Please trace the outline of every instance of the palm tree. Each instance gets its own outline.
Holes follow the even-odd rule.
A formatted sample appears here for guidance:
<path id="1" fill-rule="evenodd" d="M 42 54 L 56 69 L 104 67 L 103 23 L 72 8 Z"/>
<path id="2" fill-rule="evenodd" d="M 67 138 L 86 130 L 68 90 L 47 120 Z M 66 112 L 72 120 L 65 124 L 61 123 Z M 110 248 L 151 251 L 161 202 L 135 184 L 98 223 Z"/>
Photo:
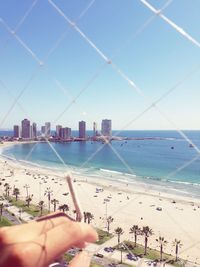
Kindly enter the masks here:
<path id="1" fill-rule="evenodd" d="M 147 253 L 147 247 L 148 239 L 153 233 L 152 229 L 147 226 L 144 226 L 142 230 L 142 233 L 145 237 L 145 246 L 144 255 L 148 254 Z"/>
<path id="2" fill-rule="evenodd" d="M 13 195 L 15 195 L 16 199 L 17 202 L 18 198 L 18 197 L 20 193 L 19 189 L 15 187 L 13 191 Z"/>
<path id="3" fill-rule="evenodd" d="M 48 210 L 50 213 L 50 206 L 51 200 L 51 196 L 53 192 L 49 186 L 46 190 L 44 195 L 47 196 L 48 200 Z"/>
<path id="4" fill-rule="evenodd" d="M 55 199 L 53 199 L 52 201 L 51 199 L 51 204 L 53 204 L 54 208 L 54 213 L 56 210 L 56 205 L 59 204 L 59 201 Z"/>
<path id="5" fill-rule="evenodd" d="M 69 206 L 66 204 L 62 204 L 64 205 L 60 205 L 58 209 L 64 212 L 67 211 L 69 211 Z"/>
<path id="6" fill-rule="evenodd" d="M 88 212 L 83 212 L 84 218 L 84 223 L 88 222 L 86 223 L 90 224 L 91 220 L 94 219 L 94 215 L 92 213 Z"/>
<path id="7" fill-rule="evenodd" d="M 107 221 L 107 230 L 109 234 L 110 228 L 110 224 L 113 222 L 114 218 L 110 216 L 109 215 L 106 221 Z"/>
<path id="8" fill-rule="evenodd" d="M 84 223 L 86 223 L 87 219 L 87 213 L 85 212 L 83 212 L 84 219 Z"/>
<path id="9" fill-rule="evenodd" d="M 134 234 L 134 242 L 135 242 L 134 246 L 136 247 L 137 243 L 137 236 L 140 235 L 141 235 L 141 229 L 137 226 L 139 225 L 134 225 L 130 228 L 130 232 L 128 233 L 133 234 Z"/>
<path id="10" fill-rule="evenodd" d="M 179 240 L 175 238 L 174 242 L 173 240 L 173 245 L 175 246 L 175 250 L 176 260 L 174 261 L 178 261 L 178 256 L 179 248 L 181 248 L 182 247 L 181 240 Z"/>
<path id="11" fill-rule="evenodd" d="M 0 222 L 2 220 L 3 206 L 4 206 L 3 203 L 0 203 Z"/>
<path id="12" fill-rule="evenodd" d="M 162 255 L 163 257 L 163 248 L 166 244 L 167 242 L 164 238 L 164 237 L 159 236 L 159 238 L 155 240 L 159 243 L 160 249 L 160 258 L 161 262 L 163 259 Z"/>
<path id="13" fill-rule="evenodd" d="M 87 215 L 86 214 L 87 217 L 87 221 L 89 225 L 91 221 L 92 220 L 94 219 L 94 215 L 92 213 L 88 212 L 86 213 Z"/>
<path id="14" fill-rule="evenodd" d="M 27 204 L 28 208 L 30 207 L 30 203 L 32 200 L 33 194 L 32 196 L 28 196 L 26 199 Z"/>
<path id="15" fill-rule="evenodd" d="M 122 228 L 120 227 L 118 227 L 114 230 L 118 237 L 118 246 L 120 242 L 120 237 L 124 232 Z"/>
<path id="16" fill-rule="evenodd" d="M 38 204 L 38 205 L 40 209 L 40 216 L 42 216 L 44 205 L 44 201 L 40 201 Z"/>
<path id="17" fill-rule="evenodd" d="M 4 184 L 5 189 L 6 197 L 9 197 L 11 187 L 9 187 L 11 186 L 7 183 Z"/>

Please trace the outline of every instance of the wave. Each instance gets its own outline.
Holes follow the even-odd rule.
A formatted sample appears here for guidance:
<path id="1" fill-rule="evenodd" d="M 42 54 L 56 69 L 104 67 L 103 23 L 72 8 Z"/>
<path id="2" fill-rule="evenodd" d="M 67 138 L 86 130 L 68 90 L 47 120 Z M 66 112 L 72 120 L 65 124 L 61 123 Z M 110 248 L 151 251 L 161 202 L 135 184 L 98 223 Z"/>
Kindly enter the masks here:
<path id="1" fill-rule="evenodd" d="M 1 157 L 9 160 L 17 162 L 15 161 L 17 161 L 15 157 L 10 156 L 3 154 L 0 153 Z"/>
<path id="2" fill-rule="evenodd" d="M 19 162 L 25 165 L 26 165 L 39 168 L 44 169 L 50 170 L 53 171 L 64 171 L 64 168 L 53 166 L 48 166 L 34 162 L 23 160 L 18 160 Z"/>
<path id="3" fill-rule="evenodd" d="M 199 183 L 195 183 L 182 181 L 166 180 L 169 181 L 167 182 L 173 183 L 186 185 L 199 186 L 200 186 L 200 184 Z"/>
<path id="4" fill-rule="evenodd" d="M 113 173 L 116 174 L 120 175 L 124 175 L 124 173 L 117 171 L 111 170 L 100 168 L 99 170 L 103 172 Z"/>

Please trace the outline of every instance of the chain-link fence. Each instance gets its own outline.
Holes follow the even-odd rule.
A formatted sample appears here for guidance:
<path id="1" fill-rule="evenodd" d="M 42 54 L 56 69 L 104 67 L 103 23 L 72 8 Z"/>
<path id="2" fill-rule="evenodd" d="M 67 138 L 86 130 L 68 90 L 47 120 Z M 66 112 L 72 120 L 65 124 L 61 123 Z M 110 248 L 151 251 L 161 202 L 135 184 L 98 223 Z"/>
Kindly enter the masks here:
<path id="1" fill-rule="evenodd" d="M 134 136 L 133 140 L 141 140 L 138 144 L 145 150 L 144 142 L 152 142 L 168 140 L 184 141 L 192 152 L 182 151 L 189 155 L 181 160 L 172 155 L 177 162 L 174 169 L 170 167 L 164 177 L 165 183 L 195 163 L 195 172 L 199 174 L 199 158 L 198 133 L 195 137 L 182 128 L 199 129 L 198 108 L 199 60 L 198 1 L 147 1 L 143 0 L 121 1 L 65 1 L 39 0 L 16 3 L 10 1 L 0 3 L 0 45 L 1 71 L 0 75 L 1 103 L 0 129 L 9 128 L 18 123 L 25 117 L 40 124 L 50 120 L 54 129 L 58 124 L 67 124 L 75 129 L 77 122 L 84 119 L 92 130 L 93 122 L 99 121 L 105 117 L 111 118 L 116 130 L 112 138 L 123 136 L 125 130 L 135 130 L 170 129 L 176 131 L 177 135 L 153 136 Z M 191 195 L 181 197 L 174 191 L 176 202 L 168 192 L 154 191 L 154 186 L 165 186 L 160 184 L 146 182 L 142 184 L 143 192 L 138 189 L 136 183 L 140 184 L 141 180 L 134 180 L 136 176 L 135 169 L 130 164 L 122 150 L 103 136 L 99 136 L 102 144 L 95 146 L 93 138 L 86 142 L 94 146 L 91 151 L 77 167 L 71 166 L 65 159 L 59 149 L 50 139 L 43 136 L 50 149 L 49 153 L 55 154 L 55 161 L 62 163 L 56 172 L 62 177 L 62 170 L 72 170 L 75 174 L 77 181 L 76 185 L 81 204 L 94 213 L 94 226 L 106 229 L 108 216 L 113 216 L 113 228 L 121 225 L 128 234 L 124 234 L 124 239 L 130 239 L 128 225 L 135 224 L 143 226 L 148 224 L 155 228 L 155 235 L 166 236 L 167 240 L 173 237 L 180 239 L 183 246 L 179 256 L 186 260 L 199 263 L 198 253 L 199 249 L 198 226 L 199 219 L 198 200 Z M 118 178 L 114 170 L 106 173 L 103 165 L 99 165 L 101 175 L 111 180 L 90 181 L 88 168 L 102 152 L 112 154 L 124 168 L 115 186 L 111 183 Z M 45 183 L 56 186 L 53 193 L 54 198 L 64 203 L 65 199 L 63 188 L 64 182 L 59 178 L 54 179 L 55 171 L 49 170 L 48 178 L 44 176 L 46 171 L 42 170 L 41 179 L 39 170 L 34 169 L 33 178 L 37 184 L 34 201 L 41 200 L 46 187 Z M 190 188 L 194 186 L 198 196 L 198 182 L 175 180 L 174 190 L 184 190 L 176 185 L 182 183 Z M 32 154 L 42 145 L 36 141 L 27 151 L 24 161 L 33 161 Z M 172 239 L 165 248 L 168 253 L 173 254 Z M 177 144 L 169 147 L 174 154 L 182 146 Z M 21 171 L 16 160 L 13 166 L 15 174 Z M 105 191 L 104 200 L 99 197 L 99 187 Z M 5 180 L 18 185 L 18 181 L 13 181 L 13 174 Z M 155 248 L 159 246 L 153 237 L 150 245 Z M 125 138 L 119 141 L 121 147 L 128 142 Z M 95 253 L 102 251 L 103 246 L 95 248 Z M 161 205 L 162 216 L 158 216 L 158 209 Z M 84 153 L 84 147 L 80 147 L 79 154 Z M 124 173 L 132 175 L 133 180 L 129 179 Z M 110 245 L 114 245 L 117 241 L 113 238 Z M 87 170 L 83 175 L 77 172 Z M 144 216 L 133 215 L 138 212 Z M 109 148 L 109 152 L 105 152 L 105 148 Z M 25 174 L 29 167 L 25 166 Z M 164 158 L 166 162 L 172 159 Z M 197 222 L 192 227 L 191 222 Z M 149 158 L 154 156 L 149 154 Z"/>

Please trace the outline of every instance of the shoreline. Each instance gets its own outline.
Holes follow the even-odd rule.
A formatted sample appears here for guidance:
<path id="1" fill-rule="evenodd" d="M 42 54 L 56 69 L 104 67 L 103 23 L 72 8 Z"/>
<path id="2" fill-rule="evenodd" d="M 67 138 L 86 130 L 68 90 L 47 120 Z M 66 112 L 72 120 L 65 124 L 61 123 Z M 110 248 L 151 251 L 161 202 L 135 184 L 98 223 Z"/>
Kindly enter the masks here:
<path id="1" fill-rule="evenodd" d="M 165 249 L 166 252 L 173 253 L 172 242 L 175 238 L 179 239 L 183 245 L 183 249 L 180 250 L 180 257 L 188 260 L 200 262 L 198 246 L 193 245 L 200 242 L 200 238 L 197 233 L 200 231 L 200 200 L 197 198 L 187 197 L 160 191 L 156 191 L 154 187 L 147 185 L 146 187 L 136 182 L 130 185 L 119 181 L 107 180 L 100 177 L 88 177 L 72 171 L 75 181 L 74 186 L 80 201 L 83 211 L 89 211 L 93 214 L 95 219 L 92 223 L 94 226 L 105 229 L 106 221 L 106 216 L 111 216 L 115 219 L 111 226 L 111 232 L 119 226 L 124 229 L 123 239 L 130 239 L 129 228 L 136 223 L 140 227 L 147 225 L 154 230 L 154 234 L 149 240 L 149 246 L 158 249 L 158 245 L 155 240 L 160 235 L 165 237 L 169 242 Z M 43 195 L 49 186 L 52 191 L 52 198 L 59 199 L 59 205 L 67 203 L 70 208 L 69 214 L 73 217 L 73 206 L 69 195 L 65 196 L 69 191 L 62 171 L 46 168 L 39 166 L 24 165 L 22 162 L 6 159 L 0 155 L 0 177 L 4 177 L 4 183 L 8 182 L 12 188 L 17 186 L 20 191 L 20 198 L 25 199 L 26 195 L 25 185 L 29 184 L 29 195 L 33 194 L 33 201 L 36 205 L 40 200 L 45 200 L 45 205 L 48 206 L 47 197 Z M 139 237 L 138 241 L 143 244 L 143 237 Z M 97 188 L 103 189 L 101 192 L 97 192 Z M 1 187 L 1 195 L 5 188 Z M 0 148 L 8 146 L 0 145 Z M 156 210 L 161 207 L 161 211 Z"/>
<path id="2" fill-rule="evenodd" d="M 23 160 L 18 160 L 9 156 L 2 154 L 2 150 L 7 147 L 10 147 L 16 145 L 46 143 L 45 141 L 25 141 L 23 142 L 15 141 L 13 142 L 5 142 L 2 144 L 0 144 L 0 157 L 2 157 L 6 160 L 10 160 L 14 162 L 17 162 L 27 168 L 38 168 L 46 171 L 58 173 L 63 177 L 63 172 L 67 172 L 69 171 L 83 179 L 86 175 L 91 183 L 99 181 L 109 183 L 116 183 L 121 186 L 127 184 L 135 190 L 141 192 L 141 188 L 147 190 L 150 188 L 155 194 L 158 192 L 165 194 L 167 190 L 167 195 L 177 195 L 181 198 L 187 198 L 192 200 L 195 199 L 200 201 L 200 183 L 193 183 L 176 180 L 169 180 L 158 178 L 138 176 L 134 174 L 126 173 L 118 171 L 101 168 L 94 170 L 94 173 L 90 173 L 90 170 L 85 170 L 79 169 L 79 166 L 67 164 L 64 167 L 61 163 L 55 166 L 51 166 L 29 161 Z"/>

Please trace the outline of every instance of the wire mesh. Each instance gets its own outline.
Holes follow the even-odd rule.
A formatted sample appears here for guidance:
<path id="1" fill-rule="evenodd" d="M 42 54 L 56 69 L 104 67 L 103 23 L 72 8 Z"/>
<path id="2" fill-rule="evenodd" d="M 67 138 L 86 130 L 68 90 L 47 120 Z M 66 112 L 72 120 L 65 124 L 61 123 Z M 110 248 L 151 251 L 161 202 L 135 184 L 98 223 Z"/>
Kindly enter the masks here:
<path id="1" fill-rule="evenodd" d="M 135 116 L 129 116 L 125 117 L 123 123 L 115 134 L 116 137 L 124 130 L 131 127 L 147 113 L 153 109 L 170 125 L 171 129 L 176 130 L 183 139 L 193 148 L 197 155 L 194 155 L 188 160 L 167 174 L 165 178 L 173 177 L 199 159 L 200 150 L 196 144 L 178 125 L 160 106 L 160 102 L 171 96 L 178 90 L 199 71 L 199 65 L 191 68 L 167 90 L 153 101 L 149 95 L 133 78 L 122 69 L 119 64 L 114 62 L 114 58 L 117 62 L 117 55 L 111 56 L 98 46 L 94 40 L 83 30 L 78 25 L 89 12 L 97 5 L 96 1 L 90 1 L 81 11 L 77 19 L 71 19 L 63 9 L 55 1 L 49 0 L 45 3 L 55 12 L 58 19 L 63 19 L 67 27 L 55 41 L 43 59 L 39 56 L 40 52 L 34 52 L 30 45 L 23 40 L 19 33 L 30 16 L 39 5 L 40 1 L 33 1 L 15 27 L 10 27 L 9 22 L 1 17 L 0 20 L 2 28 L 9 33 L 9 37 L 5 39 L 1 55 L 7 48 L 9 43 L 15 39 L 17 43 L 29 56 L 36 64 L 30 76 L 15 97 L 12 96 L 11 91 L 4 80 L 4 77 L 0 77 L 1 86 L 8 94 L 10 98 L 10 105 L 0 120 L 0 129 L 7 123 L 17 105 L 28 118 L 34 118 L 34 114 L 24 107 L 25 101 L 22 106 L 20 101 L 33 84 L 34 80 L 40 75 L 46 73 L 49 79 L 63 95 L 63 98 L 70 102 L 63 105 L 61 112 L 55 112 L 55 119 L 50 118 L 55 125 L 61 121 L 66 113 L 70 114 L 70 109 L 75 106 L 77 111 L 79 107 L 78 101 L 83 95 L 87 95 L 87 90 L 97 82 L 110 69 L 114 72 L 117 78 L 128 84 L 131 90 L 131 94 L 135 97 L 135 92 L 144 104 L 144 109 Z M 49 68 L 51 57 L 56 54 L 65 39 L 74 38 L 72 32 L 79 35 L 81 40 L 85 42 L 87 47 L 93 49 L 95 53 L 95 59 L 99 57 L 104 62 L 94 70 L 84 84 L 80 86 L 81 89 L 75 94 L 70 92 L 74 91 L 71 86 L 63 86 L 62 82 Z M 128 45 L 131 46 L 131 41 L 139 39 L 145 32 L 150 25 L 159 18 L 163 20 L 179 34 L 185 38 L 193 45 L 200 47 L 199 42 L 191 35 L 167 16 L 163 13 L 173 5 L 173 1 L 166 1 L 160 9 L 155 7 L 145 0 L 139 0 L 132 3 L 137 6 L 140 1 L 145 7 L 155 13 L 139 26 L 131 37 L 127 38 L 116 51 L 122 53 Z M 105 147 L 109 147 L 116 157 L 122 164 L 128 174 L 135 175 L 134 168 L 128 164 L 124 158 L 114 146 L 106 140 L 105 136 L 101 136 L 104 143 L 93 152 L 79 167 L 83 170 Z M 106 215 L 104 208 L 100 208 L 98 203 L 91 202 L 92 196 L 87 193 L 87 181 L 82 181 L 79 186 L 80 192 L 88 198 L 87 205 L 91 210 L 98 209 L 98 215 L 101 219 L 94 223 L 94 225 L 102 228 L 106 225 L 108 202 L 104 200 L 104 205 L 106 209 Z M 178 220 L 171 215 L 171 210 L 166 208 L 163 211 L 174 226 L 174 231 L 179 229 L 179 234 L 186 236 L 190 241 L 190 245 L 185 245 L 184 249 L 181 253 L 185 253 L 192 248 L 199 250 L 199 243 L 181 224 Z M 117 206 L 108 214 L 113 217 L 121 214 L 120 211 L 126 212 L 126 208 L 137 201 L 145 198 L 143 194 L 138 194 L 122 205 Z M 51 142 L 45 136 L 45 140 L 56 157 L 62 164 L 65 170 L 71 169 Z M 63 182 L 58 175 L 55 183 L 61 184 L 55 191 L 54 195 L 55 199 L 63 189 Z M 27 154 L 25 160 L 29 160 L 38 143 L 37 142 Z M 41 198 L 41 182 L 39 182 L 39 186 L 37 198 Z M 147 185 L 145 193 L 151 193 L 152 185 Z M 95 249 L 95 253 L 101 252 L 103 245 Z M 12 175 L 6 178 L 7 183 L 12 181 Z M 120 222 L 122 223 L 130 218 L 125 217 Z M 90 114 L 90 121 L 96 121 Z M 48 178 L 43 177 L 43 181 L 47 182 Z M 53 177 L 56 173 L 52 172 L 51 177 Z M 86 200 L 80 199 L 82 203 Z M 199 262 L 198 257 L 195 261 Z M 11 170 L 8 167 L 7 172 Z M 48 111 L 44 109 L 44 113 Z M 33 173 L 37 173 L 34 169 Z M 5 176 L 5 173 L 1 173 Z"/>

